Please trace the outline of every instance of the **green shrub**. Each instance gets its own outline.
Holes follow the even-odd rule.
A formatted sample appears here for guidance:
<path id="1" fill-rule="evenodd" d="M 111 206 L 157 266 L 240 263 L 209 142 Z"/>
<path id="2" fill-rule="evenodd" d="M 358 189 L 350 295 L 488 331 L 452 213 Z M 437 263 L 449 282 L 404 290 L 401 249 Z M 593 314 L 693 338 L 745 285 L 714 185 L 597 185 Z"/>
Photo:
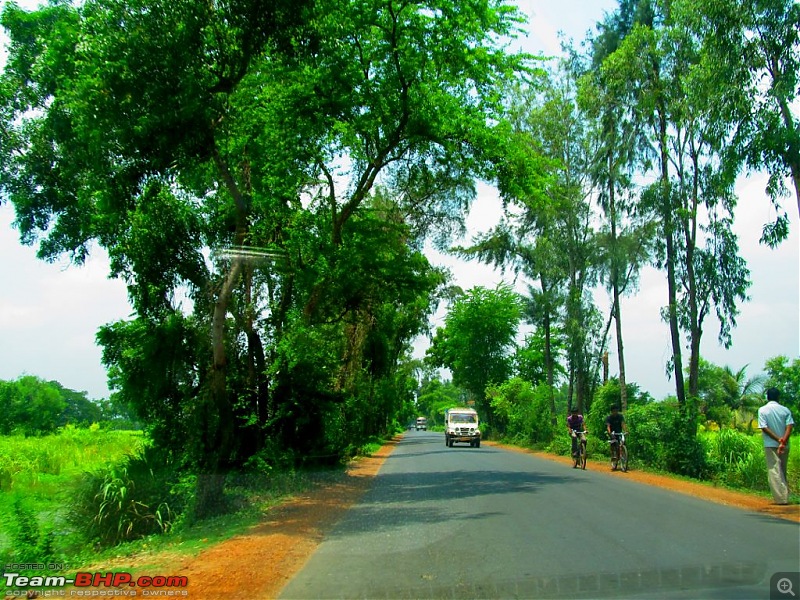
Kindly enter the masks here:
<path id="1" fill-rule="evenodd" d="M 118 463 L 84 475 L 76 490 L 68 519 L 90 541 L 102 546 L 109 546 L 136 539 L 152 534 L 169 532 L 185 503 L 171 491 L 178 480 L 168 455 L 151 447 L 147 447 L 138 453 L 127 457 Z"/>
<path id="2" fill-rule="evenodd" d="M 556 435 L 556 430 L 552 422 L 549 403 L 549 387 L 545 385 L 534 386 L 519 378 L 513 378 L 504 384 L 487 389 L 487 397 L 494 412 L 495 428 L 508 440 L 525 445 L 536 446 L 548 446 Z M 481 430 L 486 434 L 486 424 L 481 424 Z"/>
<path id="3" fill-rule="evenodd" d="M 11 562 L 16 563 L 41 563 L 51 561 L 54 556 L 53 542 L 54 538 L 52 531 L 42 532 L 38 521 L 32 509 L 19 497 L 15 497 L 13 504 L 13 508 L 10 514 L 4 516 L 4 528 L 10 534 L 11 544 L 7 551 L 0 555 L 0 559 L 5 563 Z"/>
<path id="4" fill-rule="evenodd" d="M 710 473 L 704 445 L 698 438 L 695 413 L 691 405 L 681 407 L 675 402 L 666 401 L 661 402 L 630 406 L 625 419 L 631 434 L 627 441 L 630 453 L 634 459 L 654 468 L 701 479 Z"/>
<path id="5" fill-rule="evenodd" d="M 709 464 L 713 469 L 715 478 L 729 486 L 753 490 L 768 491 L 768 484 L 766 472 L 766 462 L 763 450 L 763 443 L 760 435 L 745 434 L 734 429 L 725 428 L 715 432 L 705 433 L 701 438 L 706 449 Z"/>
<path id="6" fill-rule="evenodd" d="M 671 411 L 667 411 L 663 429 L 663 437 L 664 451 L 663 460 L 666 471 L 695 478 L 702 478 L 709 473 L 704 447 L 697 437 L 697 424 L 692 407 L 684 406 Z"/>

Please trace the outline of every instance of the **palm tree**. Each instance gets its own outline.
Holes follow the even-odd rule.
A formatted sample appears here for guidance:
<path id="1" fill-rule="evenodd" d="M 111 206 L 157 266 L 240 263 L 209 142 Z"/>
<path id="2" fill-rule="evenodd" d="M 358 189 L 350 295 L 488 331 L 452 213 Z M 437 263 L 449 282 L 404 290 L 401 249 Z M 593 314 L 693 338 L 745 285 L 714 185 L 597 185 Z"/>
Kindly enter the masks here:
<path id="1" fill-rule="evenodd" d="M 750 378 L 746 378 L 746 369 L 750 365 L 746 365 L 734 373 L 728 365 L 722 368 L 724 390 L 728 391 L 723 399 L 733 412 L 732 417 L 732 426 L 740 428 L 752 429 L 752 424 L 758 409 L 761 404 L 761 395 L 763 391 L 765 376 L 760 374 Z"/>

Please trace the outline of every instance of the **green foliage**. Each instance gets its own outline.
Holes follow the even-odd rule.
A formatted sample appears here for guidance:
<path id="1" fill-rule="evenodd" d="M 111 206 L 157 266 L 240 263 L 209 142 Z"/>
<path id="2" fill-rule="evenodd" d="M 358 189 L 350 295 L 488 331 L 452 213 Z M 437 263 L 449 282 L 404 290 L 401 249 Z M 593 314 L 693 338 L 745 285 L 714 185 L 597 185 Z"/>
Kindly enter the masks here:
<path id="1" fill-rule="evenodd" d="M 768 492 L 768 484 L 767 471 L 761 435 L 746 434 L 729 428 L 723 428 L 719 432 L 702 434 L 700 438 L 705 447 L 710 469 L 716 478 L 728 486 Z"/>
<path id="2" fill-rule="evenodd" d="M 89 426 L 95 423 L 101 423 L 106 427 L 118 427 L 127 416 L 126 411 L 108 401 L 95 401 L 89 399 L 86 392 L 80 392 L 66 388 L 57 381 L 47 381 L 27 374 L 12 381 L 0 381 L 0 435 L 21 434 L 28 436 L 48 434 L 63 426 Z"/>
<path id="3" fill-rule="evenodd" d="M 69 522 L 81 531 L 87 540 L 102 546 L 109 546 L 137 539 L 155 533 L 167 533 L 173 526 L 177 517 L 185 509 L 186 498 L 176 496 L 171 492 L 178 480 L 176 466 L 167 453 L 147 447 L 137 454 L 130 455 L 118 463 L 85 475 L 76 488 L 70 505 Z"/>
<path id="4" fill-rule="evenodd" d="M 13 382 L 0 382 L 0 434 L 8 435 L 13 432 L 19 432 L 25 435 L 35 435 L 52 432 L 56 429 L 61 415 L 67 406 L 59 390 L 39 378 L 32 376 L 22 376 Z"/>
<path id="5" fill-rule="evenodd" d="M 790 408 L 796 419 L 800 413 L 800 358 L 796 358 L 790 361 L 786 356 L 777 356 L 767 361 L 764 369 L 766 373 L 766 379 L 764 383 L 764 388 L 775 387 L 779 390 L 781 403 Z"/>
<path id="6" fill-rule="evenodd" d="M 746 366 L 735 373 L 729 366 L 719 367 L 701 359 L 699 365 L 698 388 L 700 403 L 699 408 L 706 420 L 715 422 L 721 426 L 734 425 L 747 430 L 762 402 L 761 395 L 763 388 L 764 376 L 758 376 L 751 378 L 746 378 Z"/>
<path id="7" fill-rule="evenodd" d="M 15 496 L 13 503 L 13 511 L 3 519 L 10 534 L 11 543 L 7 552 L 0 552 L 0 559 L 5 563 L 11 562 L 18 563 L 46 563 L 55 557 L 54 542 L 54 531 L 43 531 L 34 512 L 26 502 L 19 496 Z"/>
<path id="8" fill-rule="evenodd" d="M 86 429 L 80 429 L 68 426 L 54 434 L 37 438 L 27 438 L 20 436 L 0 436 L 0 491 L 35 489 L 49 476 L 69 475 L 89 465 L 93 465 L 115 460 L 135 449 L 142 441 L 141 432 L 117 431 L 104 431 L 97 427 Z"/>
<path id="9" fill-rule="evenodd" d="M 492 290 L 481 287 L 474 288 L 453 303 L 445 319 L 445 326 L 437 330 L 431 346 L 427 352 L 427 359 L 431 365 L 445 367 L 451 370 L 454 384 L 467 390 L 478 405 L 485 409 L 490 425 L 492 412 L 490 405 L 485 405 L 485 391 L 488 385 L 505 381 L 512 372 L 512 353 L 518 326 L 522 316 L 520 298 L 507 284 L 501 284 Z"/>
<path id="10" fill-rule="evenodd" d="M 136 451 L 143 439 L 140 432 L 102 430 L 96 426 L 86 429 L 67 426 L 55 434 L 38 437 L 0 436 L 0 563 L 25 558 L 20 553 L 27 553 L 26 562 L 47 562 L 48 558 L 60 562 L 84 551 L 85 544 L 79 541 L 73 529 L 66 521 L 73 484 L 87 470 L 95 470 L 121 459 L 127 454 Z"/>
<path id="11" fill-rule="evenodd" d="M 612 378 L 596 390 L 590 409 L 585 415 L 587 429 L 595 436 L 606 437 L 605 419 L 610 414 L 612 406 L 621 407 L 620 384 L 618 378 Z M 642 392 L 637 384 L 633 383 L 626 384 L 629 411 L 632 406 L 640 406 L 653 402 L 648 392 Z"/>
<path id="12" fill-rule="evenodd" d="M 96 337 L 103 350 L 102 360 L 108 369 L 109 385 L 115 391 L 112 395 L 113 401 L 129 408 L 139 419 L 148 424 L 151 436 L 160 446 L 170 449 L 185 448 L 188 435 L 185 415 L 189 414 L 189 407 L 184 404 L 195 397 L 198 384 L 198 356 L 204 345 L 204 339 L 199 335 L 194 320 L 176 311 L 156 322 L 140 319 L 111 323 L 100 328 Z"/>
<path id="13" fill-rule="evenodd" d="M 535 386 L 521 378 L 514 378 L 499 386 L 492 386 L 487 389 L 487 395 L 495 417 L 494 428 L 502 438 L 527 446 L 545 447 L 553 440 L 555 433 L 550 411 L 550 388 L 543 384 Z"/>
<path id="14" fill-rule="evenodd" d="M 689 408 L 667 401 L 630 406 L 625 418 L 631 435 L 628 443 L 632 457 L 657 469 L 691 477 L 702 478 L 708 474 L 709 469 L 704 448 L 697 436 L 697 417 Z"/>
<path id="15" fill-rule="evenodd" d="M 518 347 L 514 357 L 514 371 L 515 375 L 534 384 L 546 383 L 547 379 L 547 369 L 545 347 L 545 340 L 540 330 L 537 329 L 534 334 L 526 336 L 525 340 L 522 346 Z"/>
<path id="16" fill-rule="evenodd" d="M 464 405 L 466 400 L 465 392 L 450 381 L 442 381 L 438 376 L 428 373 L 423 379 L 417 400 L 417 406 L 419 414 L 413 416 L 424 416 L 428 419 L 429 427 L 444 426 L 444 413 L 447 409 Z"/>
<path id="17" fill-rule="evenodd" d="M 691 407 L 682 407 L 678 410 L 668 413 L 671 418 L 662 424 L 663 432 L 663 455 L 664 467 L 670 472 L 697 478 L 703 478 L 707 473 L 706 457 L 702 446 L 697 437 L 697 423 Z"/>
<path id="18" fill-rule="evenodd" d="M 731 151 L 750 168 L 764 170 L 769 173 L 767 192 L 774 205 L 775 221 L 765 225 L 761 241 L 773 247 L 785 239 L 788 233 L 788 217 L 780 205 L 781 199 L 788 191 L 786 182 L 791 180 L 800 210 L 800 133 L 797 114 L 791 107 L 797 96 L 800 79 L 800 6 L 794 0 L 727 0 L 709 11 L 700 0 L 683 0 L 678 7 L 681 17 L 702 41 L 702 55 L 712 67 L 709 72 L 717 92 L 724 100 L 724 114 L 732 124 Z"/>

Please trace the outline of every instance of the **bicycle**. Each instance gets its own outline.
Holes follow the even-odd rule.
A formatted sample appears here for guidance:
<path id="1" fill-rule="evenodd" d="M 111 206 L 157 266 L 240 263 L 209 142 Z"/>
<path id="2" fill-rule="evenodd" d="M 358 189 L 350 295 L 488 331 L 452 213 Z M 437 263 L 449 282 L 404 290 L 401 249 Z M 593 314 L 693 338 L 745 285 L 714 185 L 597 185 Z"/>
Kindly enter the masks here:
<path id="1" fill-rule="evenodd" d="M 580 464 L 581 469 L 585 471 L 587 458 L 586 443 L 586 439 L 579 437 L 576 446 L 576 451 L 573 455 L 573 468 L 577 468 Z M 586 435 L 587 431 L 577 431 L 573 430 L 571 435 L 576 436 Z"/>
<path id="2" fill-rule="evenodd" d="M 619 433 L 612 432 L 609 442 L 611 445 L 611 459 L 612 471 L 617 470 L 618 466 L 623 472 L 627 472 L 628 468 L 628 452 L 625 439 L 627 435 L 623 432 Z"/>

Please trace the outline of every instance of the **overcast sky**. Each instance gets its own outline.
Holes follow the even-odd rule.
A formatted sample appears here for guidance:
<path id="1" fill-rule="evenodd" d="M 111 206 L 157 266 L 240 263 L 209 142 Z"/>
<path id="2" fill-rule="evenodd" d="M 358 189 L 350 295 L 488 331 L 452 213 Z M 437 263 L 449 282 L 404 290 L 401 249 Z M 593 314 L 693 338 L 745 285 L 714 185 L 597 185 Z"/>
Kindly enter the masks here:
<path id="1" fill-rule="evenodd" d="M 131 315 L 124 284 L 107 279 L 108 261 L 102 250 L 96 247 L 85 267 L 69 266 L 66 260 L 53 265 L 35 259 L 35 249 L 20 245 L 17 231 L 12 228 L 13 209 L 7 204 L 0 207 L 0 380 L 12 380 L 25 373 L 56 380 L 66 387 L 86 392 L 94 399 L 108 396 L 100 349 L 94 341 L 99 326 Z M 716 326 L 710 324 L 705 331 L 701 352 L 708 361 L 738 369 L 749 364 L 748 375 L 759 374 L 766 360 L 781 353 L 795 359 L 800 351 L 800 264 L 797 215 L 792 198 L 786 200 L 792 221 L 790 238 L 775 252 L 758 244 L 762 224 L 774 217 L 764 191 L 765 177 L 742 178 L 737 189 L 740 200 L 735 229 L 739 236 L 741 251 L 751 271 L 750 301 L 742 307 L 730 351 L 718 346 Z M 648 269 L 642 277 L 639 293 L 622 304 L 628 378 L 659 399 L 675 391 L 665 373 L 665 366 L 670 354 L 669 332 L 658 313 L 667 300 L 663 274 Z M 615 0 L 530 0 L 519 4 L 530 17 L 530 35 L 525 47 L 530 51 L 554 55 L 559 53 L 559 30 L 578 42 L 596 21 L 615 8 Z M 449 266 L 456 276 L 456 283 L 466 289 L 478 284 L 491 288 L 503 279 L 497 271 L 476 263 L 466 264 L 451 258 L 432 255 L 433 262 Z M 468 222 L 472 234 L 489 229 L 500 217 L 500 207 L 495 190 L 482 185 Z M 610 347 L 612 375 L 617 372 L 614 344 Z M 36 3 L 20 2 L 24 7 Z M 441 324 L 442 313 L 435 318 Z"/>

